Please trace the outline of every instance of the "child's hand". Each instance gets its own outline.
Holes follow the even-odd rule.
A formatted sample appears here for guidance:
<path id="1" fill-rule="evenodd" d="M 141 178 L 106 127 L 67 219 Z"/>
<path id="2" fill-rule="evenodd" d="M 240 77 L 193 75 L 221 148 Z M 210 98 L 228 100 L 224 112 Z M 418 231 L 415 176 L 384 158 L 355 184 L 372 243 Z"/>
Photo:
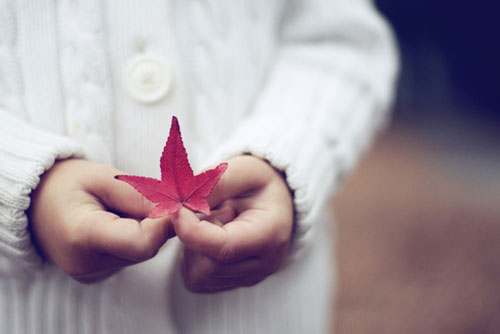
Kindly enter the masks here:
<path id="1" fill-rule="evenodd" d="M 150 211 L 152 204 L 130 186 L 112 177 L 123 172 L 107 166 L 80 160 L 72 159 L 58 162 L 43 176 L 39 185 L 31 197 L 32 201 L 29 211 L 29 217 L 33 235 L 36 243 L 43 254 L 58 265 L 69 275 L 79 281 L 87 283 L 102 280 L 125 266 L 146 260 L 154 256 L 159 249 L 173 233 L 171 222 L 168 218 L 154 219 L 143 219 Z M 121 218 L 115 212 L 120 214 L 129 218 Z"/>
<path id="2" fill-rule="evenodd" d="M 259 282 L 277 270 L 287 255 L 293 223 L 293 208 L 291 194 L 282 176 L 266 162 L 253 156 L 242 156 L 231 159 L 227 170 L 208 199 L 212 207 L 216 205 L 210 216 L 200 217 L 184 207 L 172 218 L 175 231 L 185 246 L 181 259 L 181 267 L 187 288 L 195 292 L 212 292 L 253 285 Z"/>

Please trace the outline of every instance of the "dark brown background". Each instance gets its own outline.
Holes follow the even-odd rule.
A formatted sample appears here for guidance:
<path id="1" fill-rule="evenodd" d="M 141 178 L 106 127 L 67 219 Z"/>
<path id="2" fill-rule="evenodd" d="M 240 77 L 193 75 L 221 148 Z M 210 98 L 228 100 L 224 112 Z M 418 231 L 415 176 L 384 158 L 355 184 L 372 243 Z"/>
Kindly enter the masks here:
<path id="1" fill-rule="evenodd" d="M 489 147 L 485 153 L 483 143 L 472 141 L 484 150 L 454 149 L 441 143 L 422 131 L 416 130 L 414 125 L 397 122 L 381 136 L 337 195 L 332 205 L 337 218 L 338 228 L 337 258 L 339 262 L 340 284 L 336 300 L 336 309 L 333 313 L 335 333 L 500 333 L 500 173 L 499 153 L 496 146 Z"/>
<path id="2" fill-rule="evenodd" d="M 500 33 L 500 2 L 496 0 L 474 2 L 463 0 L 374 0 L 394 28 L 400 48 L 402 66 L 392 125 L 378 140 L 334 199 L 332 206 L 337 217 L 338 229 L 337 254 L 340 284 L 336 300 L 336 310 L 332 312 L 335 333 L 404 333 L 500 333 Z"/>

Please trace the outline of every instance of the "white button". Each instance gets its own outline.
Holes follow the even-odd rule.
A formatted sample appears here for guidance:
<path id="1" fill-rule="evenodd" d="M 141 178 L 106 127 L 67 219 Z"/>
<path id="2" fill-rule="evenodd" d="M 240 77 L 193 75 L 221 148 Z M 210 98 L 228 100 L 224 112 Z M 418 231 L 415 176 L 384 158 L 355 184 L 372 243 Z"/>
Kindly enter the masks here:
<path id="1" fill-rule="evenodd" d="M 157 102 L 166 96 L 173 88 L 174 75 L 172 70 L 165 64 L 161 58 L 150 54 L 135 56 L 129 63 L 125 71 L 124 80 L 124 84 L 127 91 L 131 97 L 140 102 L 149 103 Z"/>

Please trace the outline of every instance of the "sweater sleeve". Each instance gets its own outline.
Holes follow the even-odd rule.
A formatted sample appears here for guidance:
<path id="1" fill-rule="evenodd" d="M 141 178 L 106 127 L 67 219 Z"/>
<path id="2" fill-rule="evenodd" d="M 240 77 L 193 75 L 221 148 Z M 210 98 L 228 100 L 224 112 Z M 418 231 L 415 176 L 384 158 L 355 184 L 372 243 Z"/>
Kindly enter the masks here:
<path id="1" fill-rule="evenodd" d="M 28 228 L 28 220 L 26 212 L 30 204 L 30 192 L 37 187 L 41 175 L 52 166 L 57 159 L 62 159 L 74 156 L 81 156 L 81 151 L 77 144 L 65 137 L 42 131 L 24 122 L 0 108 L 0 256 L 18 260 L 28 266 L 37 266 L 42 262 L 33 245 Z"/>
<path id="2" fill-rule="evenodd" d="M 377 129 L 384 124 L 392 97 L 393 86 L 398 66 L 397 56 L 391 32 L 370 1 L 360 0 L 298 0 L 287 8 L 281 29 L 280 43 L 273 65 L 251 112 L 217 153 L 217 157 L 224 158 L 244 153 L 249 153 L 267 160 L 278 169 L 285 172 L 287 181 L 293 192 L 296 215 L 296 228 L 291 250 L 297 249 L 306 242 L 328 199 L 337 188 L 346 174 L 352 169 L 362 152 L 368 145 Z"/>

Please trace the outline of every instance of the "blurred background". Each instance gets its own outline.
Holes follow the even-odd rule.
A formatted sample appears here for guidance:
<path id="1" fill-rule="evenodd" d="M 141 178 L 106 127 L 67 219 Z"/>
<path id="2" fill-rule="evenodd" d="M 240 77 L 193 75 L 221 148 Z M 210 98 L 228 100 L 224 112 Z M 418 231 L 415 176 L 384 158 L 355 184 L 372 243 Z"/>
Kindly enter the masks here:
<path id="1" fill-rule="evenodd" d="M 393 26 L 400 46 L 402 69 L 392 125 L 381 135 L 332 203 L 338 223 L 336 234 L 338 240 L 339 284 L 333 328 L 339 333 L 500 333 L 500 92 L 500 2 L 490 0 L 477 1 L 377 0 L 376 4 Z"/>

